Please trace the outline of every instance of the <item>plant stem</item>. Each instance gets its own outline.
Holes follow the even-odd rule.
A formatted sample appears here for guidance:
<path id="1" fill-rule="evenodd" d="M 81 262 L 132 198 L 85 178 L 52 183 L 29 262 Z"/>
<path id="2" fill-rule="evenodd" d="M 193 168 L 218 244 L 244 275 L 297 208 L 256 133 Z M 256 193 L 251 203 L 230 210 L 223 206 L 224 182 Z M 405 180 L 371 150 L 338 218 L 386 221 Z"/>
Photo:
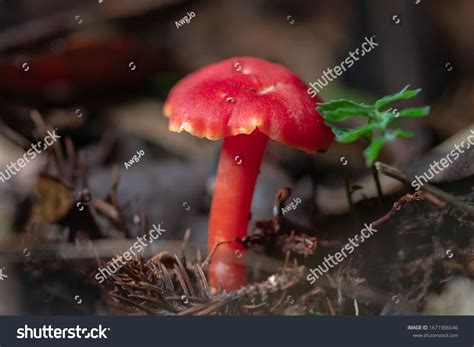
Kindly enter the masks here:
<path id="1" fill-rule="evenodd" d="M 354 204 L 352 199 L 351 188 L 351 174 L 350 170 L 346 167 L 344 167 L 344 177 L 345 189 L 348 202 L 351 212 L 354 208 Z"/>
<path id="2" fill-rule="evenodd" d="M 372 173 L 376 186 L 379 199 L 382 204 L 383 204 L 384 201 L 383 194 L 379 178 L 378 170 L 376 169 L 375 165 L 372 165 L 371 167 Z"/>
<path id="3" fill-rule="evenodd" d="M 384 200 L 383 198 L 383 194 L 379 178 L 378 172 L 373 163 L 371 167 L 373 177 L 375 182 L 379 200 L 382 205 L 383 205 Z M 373 137 L 373 132 L 371 132 L 370 135 L 369 140 L 369 144 L 372 143 Z M 371 124 L 373 120 L 369 119 L 367 124 Z M 380 116 L 377 110 L 377 114 L 380 118 Z"/>
<path id="4" fill-rule="evenodd" d="M 352 182 L 352 175 L 350 170 L 348 167 L 344 167 L 344 173 L 345 189 L 348 202 L 350 208 L 350 212 L 353 219 L 354 225 L 358 225 L 358 214 L 355 208 L 352 196 L 351 186 Z"/>

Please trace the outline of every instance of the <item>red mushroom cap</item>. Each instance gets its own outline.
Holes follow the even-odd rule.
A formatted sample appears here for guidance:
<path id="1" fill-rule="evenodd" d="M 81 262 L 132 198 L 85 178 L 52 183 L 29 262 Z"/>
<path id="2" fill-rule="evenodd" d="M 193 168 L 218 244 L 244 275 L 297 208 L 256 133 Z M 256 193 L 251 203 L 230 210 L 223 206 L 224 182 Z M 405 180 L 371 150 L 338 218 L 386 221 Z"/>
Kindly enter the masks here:
<path id="1" fill-rule="evenodd" d="M 315 102 L 320 102 L 319 98 L 313 99 L 308 95 L 305 83 L 288 69 L 278 64 L 251 57 L 235 57 L 209 65 L 190 74 L 180 81 L 171 91 L 164 105 L 164 114 L 170 118 L 169 129 L 176 132 L 186 131 L 195 136 L 215 140 L 227 136 L 251 133 L 257 128 L 271 139 L 313 154 L 316 150 L 326 150 L 335 137 L 329 128 L 325 125 L 321 116 L 315 109 Z"/>

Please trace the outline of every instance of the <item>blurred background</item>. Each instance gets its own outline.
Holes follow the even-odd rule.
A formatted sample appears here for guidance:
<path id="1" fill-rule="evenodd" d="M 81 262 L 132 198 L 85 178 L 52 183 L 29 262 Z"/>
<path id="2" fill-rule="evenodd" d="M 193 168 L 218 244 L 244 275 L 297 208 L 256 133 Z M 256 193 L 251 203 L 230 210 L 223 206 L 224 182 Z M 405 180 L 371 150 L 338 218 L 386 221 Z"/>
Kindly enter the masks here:
<path id="1" fill-rule="evenodd" d="M 0 0 L 0 168 L 22 156 L 28 143 L 42 138 L 46 127 L 57 128 L 63 142 L 30 163 L 7 182 L 0 182 L 0 267 L 9 278 L 0 281 L 0 314 L 37 313 L 98 313 L 107 311 L 94 300 L 78 300 L 76 296 L 97 298 L 94 289 L 73 279 L 75 271 L 49 264 L 54 270 L 45 274 L 34 267 L 25 275 L 24 262 L 29 260 L 30 250 L 57 243 L 73 244 L 79 240 L 137 236 L 146 219 L 150 224 L 163 222 L 167 231 L 163 239 L 171 241 L 182 240 L 186 228 L 191 228 L 191 244 L 205 250 L 209 206 L 220 143 L 169 132 L 162 105 L 171 87 L 185 75 L 208 64 L 234 56 L 255 56 L 285 65 L 308 83 L 317 80 L 327 68 L 339 64 L 368 37 L 374 36 L 378 46 L 320 92 L 323 99 L 346 98 L 366 102 L 399 90 L 408 84 L 424 91 L 404 106 L 433 106 L 429 117 L 402 124 L 416 134 L 413 140 L 391 142 L 382 152 L 380 159 L 411 172 L 425 171 L 420 165 L 433 148 L 472 126 L 474 101 L 473 65 L 474 57 L 474 2 L 470 0 L 400 0 L 396 1 L 364 0 L 304 0 L 185 1 L 161 0 Z M 346 145 L 334 144 L 326 154 L 314 156 L 272 142 L 267 150 L 253 203 L 251 226 L 257 221 L 271 219 L 276 189 L 287 186 L 304 202 L 290 216 L 308 228 L 323 229 L 321 235 L 344 227 L 339 217 L 348 213 L 343 179 L 345 167 L 341 163 L 347 159 L 355 182 L 363 182 L 354 199 L 372 198 L 376 194 L 362 155 L 365 144 Z M 443 181 L 455 181 L 473 175 L 472 155 L 462 167 L 451 169 Z M 87 208 L 95 199 L 103 199 L 107 205 L 96 202 L 95 209 L 107 216 L 106 223 Z M 387 195 L 401 190 L 393 180 L 383 179 Z M 141 150 L 146 154 L 128 169 L 124 164 Z M 187 23 L 179 24 L 191 11 L 196 15 Z M 47 258 L 52 250 L 43 250 L 41 254 Z"/>

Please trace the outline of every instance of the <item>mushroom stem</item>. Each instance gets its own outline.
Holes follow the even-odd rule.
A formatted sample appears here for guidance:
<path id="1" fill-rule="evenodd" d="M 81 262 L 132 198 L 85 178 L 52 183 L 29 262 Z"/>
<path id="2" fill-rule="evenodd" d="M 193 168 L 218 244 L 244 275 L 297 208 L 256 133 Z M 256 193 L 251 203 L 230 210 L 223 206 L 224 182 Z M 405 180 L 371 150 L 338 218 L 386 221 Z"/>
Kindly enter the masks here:
<path id="1" fill-rule="evenodd" d="M 247 229 L 250 217 L 250 209 L 256 181 L 268 139 L 267 135 L 257 130 L 248 135 L 244 134 L 226 137 L 222 146 L 210 214 L 208 250 L 212 250 L 217 243 L 224 241 L 231 241 L 243 238 L 247 233 Z M 233 243 L 220 245 L 212 258 L 209 270 L 209 280 L 212 288 L 221 288 L 228 291 L 236 290 L 247 283 L 247 278 L 245 262 L 245 253 L 242 244 L 233 241 Z"/>

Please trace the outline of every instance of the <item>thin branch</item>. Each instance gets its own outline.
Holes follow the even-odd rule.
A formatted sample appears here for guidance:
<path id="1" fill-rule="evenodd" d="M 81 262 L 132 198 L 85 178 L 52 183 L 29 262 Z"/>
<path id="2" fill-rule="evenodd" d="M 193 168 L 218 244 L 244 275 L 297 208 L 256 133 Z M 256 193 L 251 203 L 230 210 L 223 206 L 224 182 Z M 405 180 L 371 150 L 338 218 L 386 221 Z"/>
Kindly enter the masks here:
<path id="1" fill-rule="evenodd" d="M 474 215 L 474 206 L 471 205 L 460 200 L 454 196 L 430 184 L 426 183 L 420 187 L 420 189 L 435 196 L 440 199 L 461 210 L 471 215 Z M 378 171 L 403 183 L 406 185 L 411 187 L 411 183 L 413 179 L 408 176 L 399 170 L 386 164 L 380 162 L 376 162 L 375 165 Z"/>

